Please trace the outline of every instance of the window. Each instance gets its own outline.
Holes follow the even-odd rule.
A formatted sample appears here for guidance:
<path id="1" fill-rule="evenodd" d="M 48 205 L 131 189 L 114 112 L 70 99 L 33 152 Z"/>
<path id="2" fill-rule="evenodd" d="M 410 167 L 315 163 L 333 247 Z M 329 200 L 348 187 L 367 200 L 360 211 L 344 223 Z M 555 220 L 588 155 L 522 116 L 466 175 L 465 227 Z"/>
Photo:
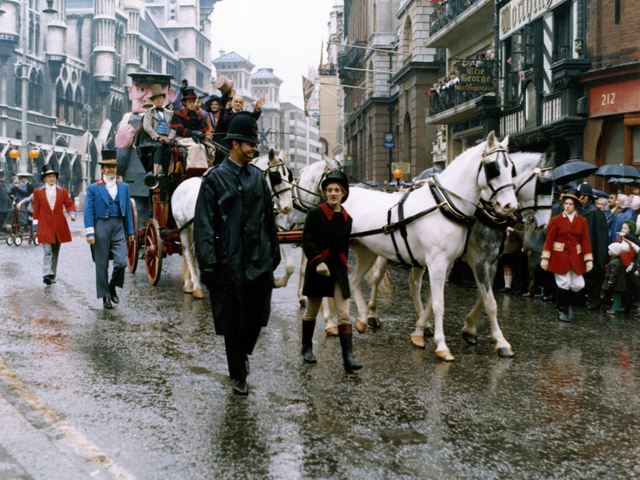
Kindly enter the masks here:
<path id="1" fill-rule="evenodd" d="M 619 0 L 615 0 L 614 9 L 614 21 L 615 25 L 620 24 L 621 18 L 620 5 L 621 1 Z"/>
<path id="2" fill-rule="evenodd" d="M 572 35 L 571 28 L 569 5 L 566 3 L 554 10 L 553 21 L 553 62 L 571 58 L 570 39 Z"/>

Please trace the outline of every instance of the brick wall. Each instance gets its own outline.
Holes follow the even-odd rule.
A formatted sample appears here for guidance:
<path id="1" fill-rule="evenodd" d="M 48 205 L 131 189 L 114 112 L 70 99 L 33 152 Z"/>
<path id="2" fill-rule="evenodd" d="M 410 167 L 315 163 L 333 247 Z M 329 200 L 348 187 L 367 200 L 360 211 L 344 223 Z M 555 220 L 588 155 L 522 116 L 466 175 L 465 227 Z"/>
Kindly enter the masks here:
<path id="1" fill-rule="evenodd" d="M 640 0 L 587 0 L 587 57 L 592 60 L 591 68 L 594 69 L 640 61 Z M 619 23 L 615 24 L 615 16 L 616 4 L 619 4 Z"/>

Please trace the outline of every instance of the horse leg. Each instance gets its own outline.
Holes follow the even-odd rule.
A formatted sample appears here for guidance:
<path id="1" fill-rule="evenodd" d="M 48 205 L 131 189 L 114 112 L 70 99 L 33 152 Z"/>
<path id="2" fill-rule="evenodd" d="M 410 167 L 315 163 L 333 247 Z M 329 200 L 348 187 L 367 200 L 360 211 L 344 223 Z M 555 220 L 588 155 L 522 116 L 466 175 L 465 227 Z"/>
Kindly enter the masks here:
<path id="1" fill-rule="evenodd" d="M 371 272 L 372 273 L 370 281 L 371 285 L 371 296 L 368 305 L 368 310 L 367 321 L 369 326 L 375 327 L 379 328 L 381 326 L 377 309 L 378 305 L 377 299 L 378 295 L 378 290 L 381 282 L 388 269 L 388 260 L 382 257 L 378 257 Z"/>
<path id="2" fill-rule="evenodd" d="M 492 277 L 490 273 L 490 267 L 486 261 L 480 260 L 470 264 L 478 289 L 478 298 L 474 306 L 465 319 L 465 324 L 462 330 L 463 339 L 470 345 L 477 345 L 476 325 L 482 313 L 483 308 L 487 310 L 487 314 L 491 316 L 491 311 L 496 312 L 496 302 L 491 289 Z"/>
<path id="3" fill-rule="evenodd" d="M 432 307 L 431 298 L 428 299 L 426 310 L 423 307 L 421 296 L 422 282 L 424 276 L 425 270 L 420 268 L 414 267 L 411 271 L 408 281 L 410 291 L 414 305 L 416 317 L 416 328 L 410 337 L 413 344 L 421 348 L 425 348 L 424 336 L 432 337 L 434 333 L 429 321 L 429 317 L 432 311 Z M 426 311 L 426 314 L 422 314 Z"/>
<path id="4" fill-rule="evenodd" d="M 322 301 L 321 308 L 323 316 L 325 323 L 325 331 L 327 336 L 339 336 L 338 328 L 334 320 L 336 312 L 332 298 L 325 297 Z"/>
<path id="5" fill-rule="evenodd" d="M 186 259 L 183 256 L 183 268 L 182 275 L 184 283 L 183 288 L 183 292 L 186 293 L 192 293 L 193 289 L 193 286 Z"/>
<path id="6" fill-rule="evenodd" d="M 282 256 L 285 261 L 285 275 L 274 280 L 274 287 L 279 288 L 286 287 L 289 279 L 296 269 L 293 263 L 292 255 L 287 255 L 288 248 L 285 247 L 285 245 L 280 245 Z"/>
<path id="7" fill-rule="evenodd" d="M 189 227 L 181 232 L 180 235 L 183 248 L 183 257 L 186 265 L 187 265 L 192 285 L 192 294 L 194 298 L 202 299 L 205 295 L 198 277 L 198 269 L 197 269 L 193 252 L 193 228 Z"/>
<path id="8" fill-rule="evenodd" d="M 441 262 L 433 262 L 433 265 L 429 265 L 429 272 L 431 296 L 431 300 L 434 316 L 434 323 L 435 327 L 434 334 L 434 343 L 436 343 L 436 356 L 440 359 L 446 361 L 452 361 L 455 359 L 446 345 L 443 327 L 444 305 L 444 286 L 447 273 L 449 267 Z M 427 311 L 425 310 L 422 315 L 420 320 L 426 321 Z"/>
<path id="9" fill-rule="evenodd" d="M 357 307 L 357 316 L 355 324 L 356 328 L 360 333 L 365 333 L 367 325 L 361 319 L 365 320 L 368 310 L 367 305 L 362 294 L 361 287 L 362 281 L 366 274 L 372 267 L 376 260 L 377 256 L 363 245 L 356 241 L 350 242 L 350 248 L 356 253 L 356 265 L 350 276 L 350 288 Z"/>
<path id="10" fill-rule="evenodd" d="M 301 258 L 301 263 L 299 271 L 299 281 L 297 295 L 298 293 L 299 304 L 301 308 L 306 308 L 307 304 L 307 301 L 305 297 L 302 293 L 304 282 L 304 278 L 306 270 L 307 258 L 302 251 Z"/>

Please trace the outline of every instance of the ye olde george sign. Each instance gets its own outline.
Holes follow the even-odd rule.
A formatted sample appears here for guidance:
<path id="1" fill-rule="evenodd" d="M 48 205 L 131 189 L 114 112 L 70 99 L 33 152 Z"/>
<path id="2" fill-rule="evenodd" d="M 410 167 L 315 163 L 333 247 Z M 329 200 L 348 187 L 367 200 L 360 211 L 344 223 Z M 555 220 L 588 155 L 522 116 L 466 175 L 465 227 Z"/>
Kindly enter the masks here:
<path id="1" fill-rule="evenodd" d="M 485 61 L 483 67 L 473 66 L 471 65 L 459 67 L 459 81 L 456 85 L 456 91 L 489 92 L 495 90 L 492 73 L 493 68 L 491 62 Z"/>

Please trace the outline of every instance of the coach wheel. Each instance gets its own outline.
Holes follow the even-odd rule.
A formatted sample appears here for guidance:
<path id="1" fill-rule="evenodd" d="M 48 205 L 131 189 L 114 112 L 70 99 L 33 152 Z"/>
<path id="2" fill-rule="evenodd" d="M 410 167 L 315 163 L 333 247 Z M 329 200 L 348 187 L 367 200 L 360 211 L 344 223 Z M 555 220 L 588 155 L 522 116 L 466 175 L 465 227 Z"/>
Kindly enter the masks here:
<path id="1" fill-rule="evenodd" d="M 13 235 L 9 235 L 6 239 L 6 241 L 7 245 L 12 246 L 14 242 L 14 238 Z"/>
<path id="2" fill-rule="evenodd" d="M 34 237 L 33 242 L 33 244 L 37 246 L 38 244 L 39 246 L 39 241 L 37 237 L 38 236 Z"/>
<path id="3" fill-rule="evenodd" d="M 23 240 L 22 237 L 18 236 L 16 236 L 14 240 L 14 242 L 15 246 L 19 246 L 21 245 Z"/>
<path id="4" fill-rule="evenodd" d="M 161 273 L 163 256 L 163 242 L 160 233 L 160 229 L 158 223 L 155 219 L 150 219 L 147 225 L 145 236 L 145 259 L 147 276 L 149 281 L 152 285 L 156 285 L 159 281 Z"/>
<path id="5" fill-rule="evenodd" d="M 127 243 L 127 264 L 128 268 L 131 273 L 135 273 L 138 263 L 139 235 L 139 223 L 136 204 L 135 200 L 130 199 L 132 211 L 134 238 L 133 242 Z"/>

